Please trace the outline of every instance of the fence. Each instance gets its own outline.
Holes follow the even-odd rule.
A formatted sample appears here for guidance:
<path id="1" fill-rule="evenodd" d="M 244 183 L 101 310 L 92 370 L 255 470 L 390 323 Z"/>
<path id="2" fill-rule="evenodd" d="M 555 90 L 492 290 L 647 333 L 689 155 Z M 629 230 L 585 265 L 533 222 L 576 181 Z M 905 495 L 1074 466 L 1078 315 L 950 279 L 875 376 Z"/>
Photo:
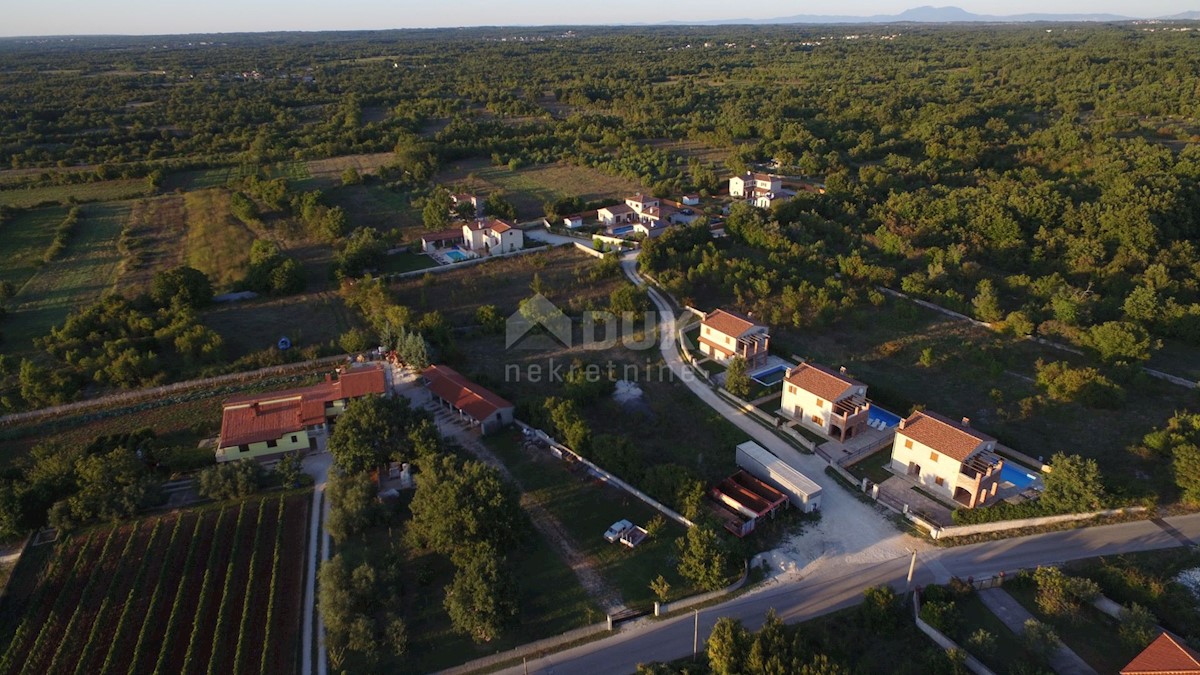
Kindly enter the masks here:
<path id="1" fill-rule="evenodd" d="M 553 247 L 553 245 L 531 247 L 505 253 L 495 253 L 485 256 L 459 262 L 406 272 L 379 275 L 373 278 L 387 282 L 429 274 L 437 274 L 475 265 L 498 259 L 540 252 Z"/>
<path id="2" fill-rule="evenodd" d="M 892 443 L 895 435 L 895 430 L 891 429 L 877 440 L 866 446 L 845 455 L 837 461 L 842 466 L 850 466 L 881 450 Z"/>
<path id="3" fill-rule="evenodd" d="M 921 619 L 920 614 L 920 604 L 919 593 L 913 593 L 914 619 L 918 628 L 946 651 L 957 650 L 966 656 L 964 666 L 977 675 L 996 675 L 989 669 L 968 652 L 962 648 L 955 642 Z"/>
<path id="4" fill-rule="evenodd" d="M 490 656 L 480 658 L 461 665 L 440 671 L 435 675 L 464 675 L 475 672 L 489 670 L 501 664 L 531 657 L 538 658 L 557 650 L 557 648 L 603 633 L 611 632 L 607 619 L 606 621 L 572 630 L 557 636 L 536 641 Z"/>
<path id="5" fill-rule="evenodd" d="M 568 454 L 575 460 L 587 467 L 597 477 L 631 494 L 673 520 L 688 528 L 695 527 L 693 522 L 613 474 L 591 462 L 568 447 L 559 443 L 543 431 L 535 428 L 519 420 L 513 420 L 523 431 L 531 433 L 549 444 L 551 448 L 563 453 Z"/>
<path id="6" fill-rule="evenodd" d="M 258 370 L 187 381 L 150 388 L 113 394 L 91 399 L 30 411 L 10 414 L 0 417 L 0 427 L 40 420 L 44 418 L 55 418 L 72 413 L 83 412 L 93 409 L 133 404 L 149 399 L 158 399 L 170 395 L 229 384 L 234 384 L 277 376 L 296 374 L 322 366 L 345 362 L 349 357 L 342 355 L 264 368 Z"/>
<path id="7" fill-rule="evenodd" d="M 968 525 L 944 527 L 930 535 L 934 538 L 946 538 L 1032 527 L 1089 519 L 1093 518 L 1145 512 L 1147 507 L 1129 507 L 1121 509 L 1114 509 L 1082 513 L 1057 515 Z"/>
<path id="8" fill-rule="evenodd" d="M 572 630 L 557 636 L 540 640 L 489 656 L 480 658 L 461 665 L 440 671 L 434 675 L 466 675 L 477 672 L 493 670 L 502 664 L 515 662 L 519 659 L 540 658 L 571 644 L 605 633 L 615 633 L 620 631 L 615 622 L 606 621 Z M 668 605 L 658 605 L 658 614 L 664 614 L 669 610 L 676 611 L 704 603 L 734 592 L 744 586 L 748 579 L 749 566 L 745 564 L 741 578 L 722 589 L 685 598 Z"/>

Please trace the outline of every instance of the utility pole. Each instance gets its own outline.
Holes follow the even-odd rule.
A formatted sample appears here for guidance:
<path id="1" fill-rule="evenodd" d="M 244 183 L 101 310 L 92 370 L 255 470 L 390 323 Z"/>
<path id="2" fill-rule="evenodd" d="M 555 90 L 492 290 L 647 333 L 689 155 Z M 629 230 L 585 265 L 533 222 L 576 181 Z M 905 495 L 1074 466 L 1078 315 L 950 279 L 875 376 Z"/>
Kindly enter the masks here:
<path id="1" fill-rule="evenodd" d="M 697 660 L 698 652 L 698 631 L 699 609 L 694 609 L 694 616 L 695 620 L 694 625 L 693 656 L 693 661 Z"/>
<path id="2" fill-rule="evenodd" d="M 912 555 L 906 581 L 906 594 L 910 591 L 914 574 L 917 555 L 917 551 L 914 549 L 909 549 Z"/>

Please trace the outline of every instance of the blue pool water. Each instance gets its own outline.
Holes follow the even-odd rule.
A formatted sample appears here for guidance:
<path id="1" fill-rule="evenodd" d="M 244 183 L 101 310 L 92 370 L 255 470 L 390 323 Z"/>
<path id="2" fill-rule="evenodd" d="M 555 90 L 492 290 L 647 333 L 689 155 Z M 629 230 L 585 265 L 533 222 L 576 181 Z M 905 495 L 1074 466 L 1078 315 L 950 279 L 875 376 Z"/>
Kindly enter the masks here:
<path id="1" fill-rule="evenodd" d="M 1006 461 L 1001 470 L 1000 476 L 1002 481 L 1006 481 L 1011 483 L 1019 488 L 1024 489 L 1028 487 L 1035 482 L 1036 477 L 1030 473 L 1023 467 L 1016 465 L 1010 464 Z"/>
<path id="2" fill-rule="evenodd" d="M 765 386 L 770 386 L 781 382 L 784 378 L 788 367 L 783 365 L 778 365 L 752 374 L 751 378 L 757 382 Z"/>
<path id="3" fill-rule="evenodd" d="M 467 260 L 469 257 L 464 253 L 456 249 L 443 250 L 443 254 L 455 262 L 461 262 Z"/>
<path id="4" fill-rule="evenodd" d="M 624 225 L 626 226 L 616 227 L 611 230 L 613 235 L 623 235 L 633 231 L 635 226 L 629 225 Z"/>
<path id="5" fill-rule="evenodd" d="M 898 415 L 872 404 L 868 412 L 868 419 L 874 427 L 881 421 L 888 428 L 897 426 L 901 419 Z"/>

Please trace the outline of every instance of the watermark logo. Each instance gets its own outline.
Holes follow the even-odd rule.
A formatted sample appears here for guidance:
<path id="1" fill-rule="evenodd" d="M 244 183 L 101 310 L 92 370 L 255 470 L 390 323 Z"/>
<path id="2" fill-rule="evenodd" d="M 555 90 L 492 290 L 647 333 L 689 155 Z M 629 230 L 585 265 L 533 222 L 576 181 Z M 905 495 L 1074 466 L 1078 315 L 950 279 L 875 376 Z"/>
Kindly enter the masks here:
<path id="1" fill-rule="evenodd" d="M 521 302 L 519 310 L 508 317 L 506 321 L 506 349 L 519 349 L 542 350 L 572 346 L 572 323 L 570 318 L 551 301 L 540 293 Z"/>

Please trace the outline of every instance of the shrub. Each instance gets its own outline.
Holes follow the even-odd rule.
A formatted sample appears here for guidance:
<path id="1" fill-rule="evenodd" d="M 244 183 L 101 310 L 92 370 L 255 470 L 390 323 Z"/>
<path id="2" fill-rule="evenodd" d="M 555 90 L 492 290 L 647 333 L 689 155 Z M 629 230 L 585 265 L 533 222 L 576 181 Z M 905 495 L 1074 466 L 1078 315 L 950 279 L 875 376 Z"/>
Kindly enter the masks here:
<path id="1" fill-rule="evenodd" d="M 205 497 L 218 500 L 246 497 L 256 492 L 261 485 L 262 467 L 254 460 L 240 460 L 216 465 L 202 471 L 199 477 L 199 493 Z"/>

